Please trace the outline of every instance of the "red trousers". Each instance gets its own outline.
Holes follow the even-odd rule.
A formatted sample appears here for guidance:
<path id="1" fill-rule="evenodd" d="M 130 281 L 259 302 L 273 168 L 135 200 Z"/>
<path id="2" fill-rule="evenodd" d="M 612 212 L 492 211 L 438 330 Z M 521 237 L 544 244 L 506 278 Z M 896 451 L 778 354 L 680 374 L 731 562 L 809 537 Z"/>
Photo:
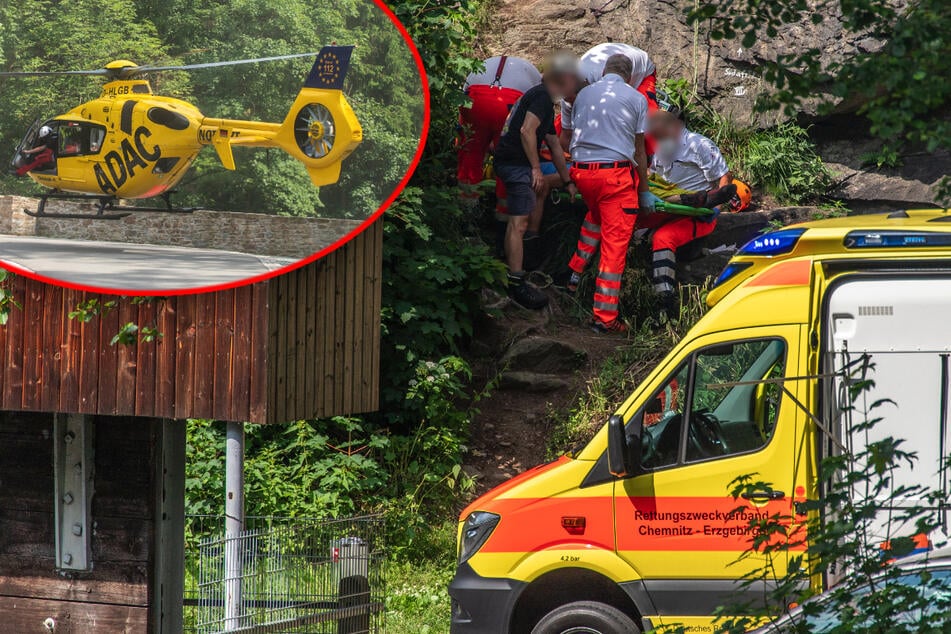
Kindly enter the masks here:
<path id="1" fill-rule="evenodd" d="M 716 222 L 703 222 L 692 217 L 660 212 L 656 212 L 643 217 L 639 216 L 635 229 L 653 229 L 652 244 L 652 250 L 657 251 L 667 249 L 674 251 L 696 239 L 707 235 L 715 229 Z"/>
<path id="2" fill-rule="evenodd" d="M 656 72 L 643 79 L 637 89 L 647 100 L 648 106 L 648 114 L 655 112 L 658 108 L 656 97 Z M 646 153 L 649 157 L 653 155 L 655 150 L 655 140 L 649 135 L 645 135 L 645 145 Z"/>
<path id="3" fill-rule="evenodd" d="M 569 263 L 569 267 L 579 274 L 600 244 L 601 255 L 593 302 L 595 318 L 604 323 L 612 323 L 618 316 L 618 306 L 628 247 L 637 219 L 638 198 L 637 193 L 637 174 L 629 168 L 587 169 L 572 167 L 571 176 L 589 210 L 583 222 L 576 252 Z"/>
<path id="4" fill-rule="evenodd" d="M 611 232 L 616 236 L 608 246 L 605 234 L 607 230 L 603 208 L 596 208 L 586 195 L 577 174 L 580 170 L 572 170 L 572 175 L 588 207 L 588 212 L 583 221 L 576 251 L 569 263 L 569 268 L 580 275 L 600 244 L 602 251 L 597 288 L 606 291 L 595 295 L 595 316 L 606 322 L 617 317 L 617 307 L 620 289 L 620 277 L 623 273 L 627 249 L 631 235 L 637 229 L 652 230 L 653 269 L 652 274 L 655 290 L 660 293 L 673 292 L 675 281 L 676 250 L 694 240 L 707 235 L 715 228 L 716 222 L 703 222 L 690 217 L 658 212 L 644 216 L 623 214 L 622 225 L 624 236 L 617 236 L 612 226 Z M 633 205 L 637 207 L 636 172 L 629 191 L 633 193 Z M 609 247 L 608 265 L 605 269 L 605 246 Z M 617 245 L 623 237 L 623 246 L 618 255 Z M 600 172 L 616 172 L 620 170 L 600 170 Z M 602 270 L 606 273 L 602 282 Z"/>
<path id="5" fill-rule="evenodd" d="M 479 85 L 469 87 L 468 95 L 472 102 L 470 107 L 460 109 L 460 118 L 461 136 L 458 154 L 457 179 L 460 184 L 476 184 L 483 180 L 485 158 L 489 150 L 498 140 L 511 108 L 523 94 L 519 91 L 509 88 Z"/>

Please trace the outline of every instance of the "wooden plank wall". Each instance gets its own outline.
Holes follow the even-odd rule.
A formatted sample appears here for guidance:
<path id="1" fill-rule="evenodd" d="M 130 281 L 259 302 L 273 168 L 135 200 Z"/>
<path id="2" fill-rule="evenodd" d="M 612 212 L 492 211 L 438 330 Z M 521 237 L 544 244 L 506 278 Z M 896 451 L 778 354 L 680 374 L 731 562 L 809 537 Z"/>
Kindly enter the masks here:
<path id="1" fill-rule="evenodd" d="M 0 381 L 0 410 L 29 411 L 177 418 L 216 418 L 224 420 L 265 421 L 265 394 L 253 390 L 255 372 L 263 375 L 267 368 L 252 365 L 266 355 L 267 287 L 261 284 L 209 294 L 177 296 L 136 304 L 129 299 L 65 289 L 15 276 L 10 291 L 23 308 L 11 310 L 8 323 L 0 329 L 0 351 L 4 363 Z M 159 340 L 128 345 L 110 343 L 122 325 L 129 323 L 153 327 L 163 335 Z M 97 298 L 101 305 L 116 300 L 117 307 L 85 322 L 67 316 L 81 303 Z"/>
<path id="2" fill-rule="evenodd" d="M 149 582 L 152 568 L 153 512 L 153 454 L 162 422 L 153 419 L 145 423 L 117 417 L 97 417 L 94 445 L 96 460 L 92 513 L 96 523 L 92 539 L 92 571 L 62 575 L 54 569 L 55 553 L 53 517 L 52 413 L 1 412 L 0 417 L 0 611 L 5 632 L 42 632 L 45 618 L 55 619 L 57 634 L 96 632 L 145 632 L 148 628 Z"/>
<path id="3" fill-rule="evenodd" d="M 10 291 L 23 308 L 11 310 L 7 325 L 0 328 L 0 410 L 143 416 L 165 418 L 204 418 L 275 424 L 301 418 L 350 414 L 376 410 L 379 398 L 379 370 L 382 222 L 377 222 L 361 235 L 322 260 L 266 282 L 208 294 L 176 296 L 144 303 L 66 289 L 15 276 Z M 164 336 L 160 340 L 126 345 L 109 343 L 124 323 L 152 326 Z M 82 301 L 118 302 L 118 307 L 86 322 L 67 317 Z"/>
<path id="4" fill-rule="evenodd" d="M 355 240 L 315 264 L 273 279 L 270 292 L 268 419 L 270 423 L 373 411 L 379 407 L 380 323 L 382 280 L 382 221 L 377 221 Z"/>

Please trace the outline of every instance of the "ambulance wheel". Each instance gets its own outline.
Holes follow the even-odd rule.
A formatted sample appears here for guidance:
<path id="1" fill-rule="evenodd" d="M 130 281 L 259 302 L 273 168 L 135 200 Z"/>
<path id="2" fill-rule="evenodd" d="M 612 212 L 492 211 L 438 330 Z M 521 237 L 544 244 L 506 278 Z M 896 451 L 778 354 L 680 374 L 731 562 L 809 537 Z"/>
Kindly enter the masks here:
<path id="1" fill-rule="evenodd" d="M 641 630 L 630 617 L 614 607 L 599 602 L 587 601 L 579 601 L 562 606 L 545 615 L 532 630 L 532 634 L 639 634 Z"/>

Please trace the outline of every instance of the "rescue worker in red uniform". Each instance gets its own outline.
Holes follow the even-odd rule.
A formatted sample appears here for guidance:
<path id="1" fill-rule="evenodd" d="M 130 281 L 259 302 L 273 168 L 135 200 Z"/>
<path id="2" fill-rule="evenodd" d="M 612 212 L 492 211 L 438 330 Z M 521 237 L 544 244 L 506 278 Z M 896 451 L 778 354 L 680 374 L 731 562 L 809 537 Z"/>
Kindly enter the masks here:
<path id="1" fill-rule="evenodd" d="M 689 131 L 677 113 L 660 110 L 650 115 L 648 128 L 658 144 L 650 169 L 652 175 L 658 176 L 682 193 L 676 194 L 674 202 L 716 210 L 712 216 L 685 216 L 659 212 L 637 222 L 637 230 L 646 229 L 651 231 L 654 290 L 666 315 L 670 318 L 676 310 L 676 252 L 681 247 L 712 232 L 720 209 L 729 207 L 737 193 L 732 174 L 719 148 L 708 137 Z"/>
<path id="2" fill-rule="evenodd" d="M 573 275 L 568 288 L 575 291 L 581 273 L 600 243 L 601 255 L 594 296 L 592 328 L 597 332 L 625 332 L 628 328 L 619 318 L 618 306 L 628 247 L 634 228 L 640 217 L 651 212 L 656 198 L 648 192 L 647 163 L 644 141 L 648 107 L 645 97 L 629 85 L 633 66 L 629 56 L 617 53 L 606 60 L 603 77 L 580 91 L 575 99 L 571 114 L 572 133 L 571 155 L 573 161 L 570 174 L 588 208 L 575 254 L 568 263 Z"/>
<path id="3" fill-rule="evenodd" d="M 460 109 L 460 140 L 458 152 L 457 179 L 461 186 L 478 184 L 483 180 L 485 159 L 492 148 L 496 145 L 510 111 L 513 106 L 524 93 L 541 82 L 541 74 L 532 63 L 518 57 L 496 56 L 485 60 L 483 72 L 471 73 L 467 78 L 464 89 L 472 104 Z"/>

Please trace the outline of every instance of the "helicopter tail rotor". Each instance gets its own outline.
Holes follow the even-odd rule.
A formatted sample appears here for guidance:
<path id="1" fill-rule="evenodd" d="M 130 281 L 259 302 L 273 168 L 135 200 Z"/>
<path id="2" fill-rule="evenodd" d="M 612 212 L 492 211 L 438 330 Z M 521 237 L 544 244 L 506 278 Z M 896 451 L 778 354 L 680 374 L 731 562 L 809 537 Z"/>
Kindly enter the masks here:
<path id="1" fill-rule="evenodd" d="M 353 47 L 347 46 L 329 46 L 320 51 L 302 89 L 291 107 L 278 135 L 278 140 L 284 149 L 305 165 L 314 184 L 318 186 L 336 182 L 339 178 L 341 161 L 351 153 L 362 140 L 362 129 L 342 90 Z"/>

